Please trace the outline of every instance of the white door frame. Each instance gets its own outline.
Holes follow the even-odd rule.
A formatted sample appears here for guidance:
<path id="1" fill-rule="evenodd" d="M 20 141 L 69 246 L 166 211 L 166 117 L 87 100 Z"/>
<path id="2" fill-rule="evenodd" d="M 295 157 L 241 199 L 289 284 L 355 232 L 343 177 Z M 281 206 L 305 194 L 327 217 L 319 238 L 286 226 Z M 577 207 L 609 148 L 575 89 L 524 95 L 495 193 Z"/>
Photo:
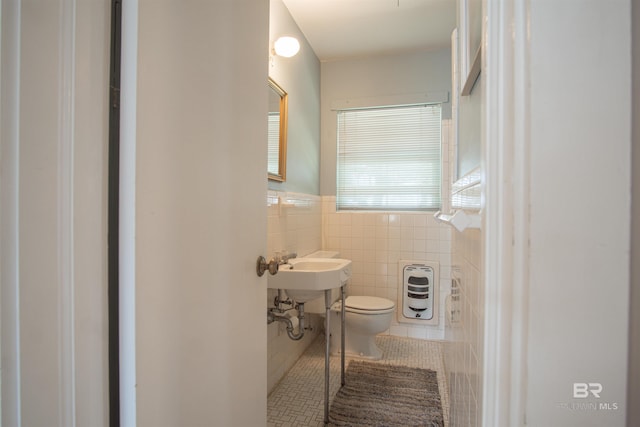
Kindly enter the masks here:
<path id="1" fill-rule="evenodd" d="M 485 202 L 485 236 L 484 249 L 485 283 L 484 356 L 482 406 L 482 426 L 515 426 L 525 424 L 526 380 L 528 265 L 528 193 L 529 177 L 528 157 L 529 137 L 528 45 L 527 30 L 528 13 L 526 1 L 516 0 L 484 0 L 483 72 L 486 80 L 485 109 L 483 135 L 485 181 L 483 187 Z"/>
<path id="2" fill-rule="evenodd" d="M 135 265 L 136 178 L 136 124 L 137 98 L 138 12 L 138 0 L 128 0 L 122 2 L 121 27 L 121 58 L 120 121 L 119 198 L 118 298 L 119 378 L 119 394 L 120 426 L 136 426 L 136 365 L 135 276 L 136 272 Z"/>
<path id="3" fill-rule="evenodd" d="M 19 126 L 20 36 L 20 0 L 2 1 L 0 14 L 2 19 L 0 26 L 2 32 L 0 39 L 2 43 L 1 53 L 0 126 L 0 157 L 2 172 L 0 183 L 0 246 L 1 261 L 0 270 L 1 320 L 2 382 L 2 424 L 21 426 L 20 391 L 19 293 L 19 266 L 18 262 L 19 240 L 18 226 L 19 222 L 18 197 Z"/>
<path id="4" fill-rule="evenodd" d="M 3 425 L 44 424 L 55 426 L 100 425 L 108 423 L 108 349 L 106 244 L 107 184 L 109 21 L 109 1 L 53 0 L 44 3 L 31 0 L 2 0 L 2 33 L 0 158 L 2 163 L 2 177 L 0 181 L 2 333 L 2 421 Z"/>

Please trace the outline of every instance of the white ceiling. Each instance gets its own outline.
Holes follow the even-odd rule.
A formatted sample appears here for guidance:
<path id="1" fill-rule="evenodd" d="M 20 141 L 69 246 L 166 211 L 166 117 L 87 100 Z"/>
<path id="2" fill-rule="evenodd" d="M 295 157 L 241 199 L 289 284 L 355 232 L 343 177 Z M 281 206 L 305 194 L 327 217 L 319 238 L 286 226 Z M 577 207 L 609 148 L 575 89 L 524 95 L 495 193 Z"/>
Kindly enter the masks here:
<path id="1" fill-rule="evenodd" d="M 318 58 L 322 61 L 364 56 L 442 48 L 450 46 L 451 33 L 456 24 L 456 0 L 282 0 L 312 47 Z"/>

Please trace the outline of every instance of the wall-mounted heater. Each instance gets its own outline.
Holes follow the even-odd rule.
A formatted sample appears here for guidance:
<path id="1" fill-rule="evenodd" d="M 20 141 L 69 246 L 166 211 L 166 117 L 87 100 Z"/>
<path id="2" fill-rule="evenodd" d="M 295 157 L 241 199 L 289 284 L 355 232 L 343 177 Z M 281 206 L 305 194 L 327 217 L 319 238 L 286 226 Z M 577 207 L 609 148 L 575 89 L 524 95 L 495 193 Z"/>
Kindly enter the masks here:
<path id="1" fill-rule="evenodd" d="M 402 310 L 398 310 L 398 322 L 429 324 L 438 324 L 438 300 L 439 266 L 437 262 L 423 261 L 400 261 L 399 270 L 401 286 L 399 300 L 402 304 Z"/>

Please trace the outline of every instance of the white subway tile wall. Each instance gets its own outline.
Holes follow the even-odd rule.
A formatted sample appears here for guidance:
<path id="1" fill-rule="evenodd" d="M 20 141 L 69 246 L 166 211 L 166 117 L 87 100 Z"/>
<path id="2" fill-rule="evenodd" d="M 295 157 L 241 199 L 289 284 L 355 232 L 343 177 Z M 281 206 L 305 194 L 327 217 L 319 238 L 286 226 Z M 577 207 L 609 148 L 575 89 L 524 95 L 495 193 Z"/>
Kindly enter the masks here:
<path id="1" fill-rule="evenodd" d="M 445 353 L 444 364 L 448 379 L 451 426 L 480 427 L 482 418 L 481 408 L 482 396 L 482 372 L 484 301 L 484 284 L 482 262 L 482 230 L 468 229 L 461 233 L 452 230 L 451 247 L 451 292 L 444 306 L 446 324 L 445 329 Z M 479 169 L 458 180 L 456 168 L 453 164 L 450 170 L 452 199 L 448 200 L 453 208 L 465 208 L 480 209 L 481 187 L 478 180 Z M 449 147 L 449 159 L 456 159 L 456 146 L 452 143 Z M 449 135 L 453 143 L 455 139 L 455 126 L 449 126 Z M 456 109 L 454 105 L 453 111 L 455 124 Z"/>
<path id="2" fill-rule="evenodd" d="M 450 395 L 450 415 L 451 425 L 479 427 L 481 423 L 482 372 L 484 300 L 484 287 L 482 261 L 482 231 L 477 229 L 467 229 L 462 234 L 452 229 L 451 250 L 451 265 L 452 287 L 442 311 L 445 315 L 445 353 L 444 364 L 448 379 Z M 465 206 L 479 206 L 480 184 L 470 187 L 466 187 L 464 195 L 457 194 L 458 199 L 449 202 Z M 449 159 L 456 159 L 455 144 L 449 146 Z M 455 183 L 455 168 L 451 167 L 451 184 Z M 455 128 L 449 127 L 450 137 L 454 138 Z M 465 199 L 465 194 L 471 197 Z"/>
<path id="3" fill-rule="evenodd" d="M 451 243 L 451 273 L 452 279 L 450 295 L 446 297 L 443 309 L 445 316 L 445 353 L 444 364 L 447 375 L 450 395 L 450 425 L 471 426 L 480 426 L 482 418 L 481 408 L 482 394 L 482 372 L 484 300 L 484 286 L 482 262 L 482 230 L 468 229 L 461 234 L 453 229 Z M 473 202 L 479 201 L 481 192 L 480 184 L 469 188 L 465 182 L 465 193 L 461 194 L 457 190 L 457 171 L 454 162 L 457 156 L 455 143 L 456 133 L 455 125 L 457 107 L 453 105 L 453 118 L 447 129 L 450 143 L 448 151 L 451 160 L 449 193 L 456 189 L 456 198 L 448 202 L 455 206 L 472 206 L 479 207 L 479 204 L 469 203 L 465 196 L 470 195 Z M 454 75 L 455 82 L 458 75 Z"/>
<path id="4" fill-rule="evenodd" d="M 295 252 L 301 257 L 320 249 L 322 244 L 322 237 L 321 232 L 322 222 L 321 217 L 322 213 L 320 196 L 287 192 L 269 191 L 267 195 L 268 216 L 267 233 L 267 251 L 269 256 L 274 256 L 276 252 Z"/>
<path id="5" fill-rule="evenodd" d="M 454 233 L 452 258 L 453 260 L 452 275 L 454 279 L 451 300 L 447 306 L 451 315 L 447 321 L 446 336 L 447 340 L 445 366 L 449 380 L 452 425 L 481 426 L 481 412 L 483 336 L 484 301 L 484 283 L 482 278 L 481 229 L 468 229 L 461 233 Z"/>
<path id="6" fill-rule="evenodd" d="M 342 211 L 336 212 L 335 197 L 326 195 L 322 200 L 324 225 L 323 230 L 324 249 L 339 251 L 341 257 L 352 260 L 352 277 L 347 289 L 348 295 L 362 295 L 382 297 L 394 301 L 397 307 L 401 307 L 402 301 L 398 301 L 399 274 L 397 261 L 404 260 L 427 261 L 437 261 L 440 265 L 440 307 L 443 307 L 445 296 L 449 294 L 451 281 L 450 270 L 451 229 L 448 225 L 438 223 L 433 217 L 433 213 L 385 213 Z M 439 310 L 439 325 L 420 325 L 400 323 L 395 316 L 387 334 L 404 337 L 439 340 L 444 339 L 444 310 Z"/>
<path id="7" fill-rule="evenodd" d="M 267 235 L 267 259 L 275 256 L 276 252 L 295 252 L 300 256 L 304 256 L 321 248 L 321 205 L 319 196 L 293 193 L 269 191 L 267 195 L 268 216 Z M 293 366 L 300 356 L 313 341 L 322 328 L 322 319 L 316 315 L 306 315 L 306 321 L 313 329 L 305 332 L 305 337 L 298 341 L 291 340 L 287 335 L 284 323 L 275 322 L 267 326 L 268 358 L 268 391 L 270 392 L 289 369 Z M 267 308 L 273 307 L 277 291 L 271 289 L 267 294 Z"/>

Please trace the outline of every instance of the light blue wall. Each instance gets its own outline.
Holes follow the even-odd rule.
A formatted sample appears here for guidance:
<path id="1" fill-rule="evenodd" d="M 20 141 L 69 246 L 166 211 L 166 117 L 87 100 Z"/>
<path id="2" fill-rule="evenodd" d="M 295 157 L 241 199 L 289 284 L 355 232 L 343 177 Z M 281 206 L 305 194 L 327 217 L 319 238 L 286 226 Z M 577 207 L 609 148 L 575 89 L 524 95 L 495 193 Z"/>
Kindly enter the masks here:
<path id="1" fill-rule="evenodd" d="M 336 195 L 336 113 L 331 107 L 338 102 L 349 100 L 361 101 L 365 100 L 406 99 L 414 99 L 418 96 L 443 94 L 450 100 L 443 105 L 443 119 L 451 118 L 451 50 L 448 48 L 439 50 L 380 56 L 322 63 L 321 77 L 322 93 L 321 139 L 322 143 L 321 195 Z"/>
<path id="2" fill-rule="evenodd" d="M 279 84 L 288 94 L 288 130 L 286 182 L 269 181 L 269 190 L 288 191 L 319 195 L 320 188 L 320 63 L 314 52 L 281 0 L 270 0 L 269 50 L 271 50 L 274 40 L 283 35 L 293 35 L 301 42 L 300 52 L 292 58 L 273 57 L 269 62 L 269 76 Z"/>
<path id="3" fill-rule="evenodd" d="M 281 0 L 270 0 L 270 50 L 275 39 L 282 35 L 294 35 L 301 43 L 301 51 L 292 58 L 273 57 L 268 66 L 269 74 L 288 94 L 289 118 L 287 152 L 287 173 L 286 182 L 269 181 L 269 190 L 288 191 L 310 194 L 335 195 L 335 112 L 330 109 L 333 102 L 348 99 L 402 97 L 438 93 L 445 93 L 449 101 L 443 105 L 443 119 L 451 118 L 451 56 L 450 49 L 399 54 L 320 63 L 307 41 Z"/>

